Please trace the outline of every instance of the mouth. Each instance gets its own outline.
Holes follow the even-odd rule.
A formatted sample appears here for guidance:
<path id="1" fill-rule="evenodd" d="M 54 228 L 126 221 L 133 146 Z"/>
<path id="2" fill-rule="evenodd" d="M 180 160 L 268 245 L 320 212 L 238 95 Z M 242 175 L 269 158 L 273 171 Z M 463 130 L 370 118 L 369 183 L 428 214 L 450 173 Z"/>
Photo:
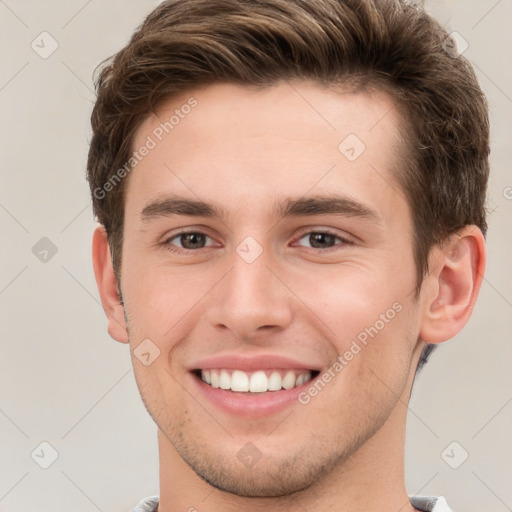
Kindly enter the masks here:
<path id="1" fill-rule="evenodd" d="M 192 370 L 193 374 L 204 383 L 213 388 L 239 394 L 255 395 L 269 393 L 275 393 L 284 390 L 289 390 L 300 387 L 309 382 L 318 376 L 320 371 L 312 369 L 308 370 L 302 369 L 264 369 L 253 371 L 246 371 L 238 369 L 228 369 L 213 368 L 209 369 L 198 369 Z"/>
<path id="2" fill-rule="evenodd" d="M 213 407 L 233 418 L 253 419 L 270 417 L 300 403 L 300 396 L 319 379 L 324 366 L 320 363 L 315 364 L 313 358 L 303 354 L 302 360 L 280 354 L 256 353 L 221 353 L 194 363 L 187 368 L 190 379 L 190 389 L 197 392 L 196 397 L 204 398 Z M 307 365 L 302 361 L 309 361 Z"/>

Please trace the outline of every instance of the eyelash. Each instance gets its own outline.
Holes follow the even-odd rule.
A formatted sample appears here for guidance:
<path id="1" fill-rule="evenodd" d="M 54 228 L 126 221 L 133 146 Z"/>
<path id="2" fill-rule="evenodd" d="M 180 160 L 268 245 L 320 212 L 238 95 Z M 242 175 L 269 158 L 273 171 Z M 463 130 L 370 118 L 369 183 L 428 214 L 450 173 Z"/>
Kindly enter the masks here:
<path id="1" fill-rule="evenodd" d="M 340 249 L 339 246 L 352 245 L 351 241 L 338 235 L 337 233 L 327 229 L 318 229 L 303 232 L 296 240 L 298 241 L 308 235 L 315 234 L 320 234 L 333 236 L 341 242 L 338 247 L 334 246 L 325 249 L 321 249 L 312 247 L 306 248 L 325 253 L 329 253 Z M 170 242 L 175 239 L 188 234 L 198 234 L 206 236 L 208 238 L 212 238 L 202 231 L 192 230 L 188 231 L 184 230 L 177 233 L 166 239 L 163 244 L 168 251 L 176 253 L 188 253 L 197 252 L 208 248 L 208 246 L 197 249 L 190 249 L 175 247 L 172 246 Z"/>

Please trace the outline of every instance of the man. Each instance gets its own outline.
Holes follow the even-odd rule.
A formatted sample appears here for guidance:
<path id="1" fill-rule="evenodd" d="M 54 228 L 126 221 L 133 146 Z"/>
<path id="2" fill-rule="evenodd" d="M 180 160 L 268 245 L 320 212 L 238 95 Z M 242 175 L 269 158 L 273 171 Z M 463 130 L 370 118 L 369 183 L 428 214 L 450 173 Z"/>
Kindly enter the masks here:
<path id="1" fill-rule="evenodd" d="M 97 84 L 98 97 L 92 117 L 93 134 L 87 167 L 98 226 L 93 239 L 94 270 L 111 337 L 130 346 L 136 379 L 144 404 L 159 429 L 160 495 L 141 502 L 135 510 L 166 512 L 204 510 L 285 511 L 294 509 L 322 511 L 447 511 L 445 499 L 408 497 L 404 482 L 404 445 L 407 405 L 417 367 L 434 345 L 454 337 L 468 321 L 480 289 L 485 266 L 485 196 L 488 174 L 489 132 L 486 102 L 468 62 L 454 53 L 446 32 L 419 7 L 396 0 L 174 0 L 161 3 L 138 29 L 127 46 L 103 67 Z"/>

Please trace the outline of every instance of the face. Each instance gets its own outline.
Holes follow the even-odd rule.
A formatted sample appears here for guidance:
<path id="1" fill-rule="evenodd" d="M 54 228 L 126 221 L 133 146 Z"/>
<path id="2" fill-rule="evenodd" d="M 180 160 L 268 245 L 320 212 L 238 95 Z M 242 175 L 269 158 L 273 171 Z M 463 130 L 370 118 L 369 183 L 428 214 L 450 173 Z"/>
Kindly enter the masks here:
<path id="1" fill-rule="evenodd" d="M 338 93 L 310 83 L 280 84 L 258 91 L 226 84 L 213 85 L 168 103 L 139 127 L 133 147 L 153 146 L 132 171 L 127 184 L 121 283 L 135 374 L 144 403 L 169 444 L 197 474 L 217 488 L 245 496 L 278 496 L 304 489 L 354 456 L 393 414 L 409 383 L 420 324 L 420 304 L 414 300 L 415 280 L 411 214 L 394 176 L 400 151 L 399 116 L 385 93 Z M 160 126 L 174 115 L 180 118 L 167 132 Z"/>

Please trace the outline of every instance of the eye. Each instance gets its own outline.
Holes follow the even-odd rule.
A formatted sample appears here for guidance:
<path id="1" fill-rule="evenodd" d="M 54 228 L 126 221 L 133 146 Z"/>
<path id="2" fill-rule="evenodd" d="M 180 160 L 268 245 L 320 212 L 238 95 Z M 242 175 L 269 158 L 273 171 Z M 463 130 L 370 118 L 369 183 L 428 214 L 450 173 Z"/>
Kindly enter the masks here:
<path id="1" fill-rule="evenodd" d="M 207 240 L 211 240 L 209 236 L 201 232 L 191 231 L 187 232 L 183 231 L 166 239 L 164 244 L 169 250 L 178 252 L 179 249 L 190 250 L 202 249 L 203 248 L 213 244 L 206 244 Z M 179 242 L 172 242 L 176 240 Z"/>
<path id="2" fill-rule="evenodd" d="M 330 249 L 334 247 L 339 246 L 350 244 L 350 241 L 349 241 L 330 231 L 326 230 L 318 230 L 316 231 L 310 231 L 302 235 L 299 239 L 299 241 L 306 239 L 310 245 L 311 248 L 316 249 Z M 337 239 L 342 243 L 336 244 Z"/>
<path id="3" fill-rule="evenodd" d="M 166 239 L 163 244 L 166 248 L 172 252 L 183 252 L 199 250 L 214 245 L 213 240 L 205 233 L 198 231 L 182 231 Z M 298 245 L 327 252 L 331 249 L 335 249 L 351 243 L 350 241 L 328 230 L 316 230 L 303 233 L 298 240 Z M 300 241 L 306 240 L 306 245 Z"/>

